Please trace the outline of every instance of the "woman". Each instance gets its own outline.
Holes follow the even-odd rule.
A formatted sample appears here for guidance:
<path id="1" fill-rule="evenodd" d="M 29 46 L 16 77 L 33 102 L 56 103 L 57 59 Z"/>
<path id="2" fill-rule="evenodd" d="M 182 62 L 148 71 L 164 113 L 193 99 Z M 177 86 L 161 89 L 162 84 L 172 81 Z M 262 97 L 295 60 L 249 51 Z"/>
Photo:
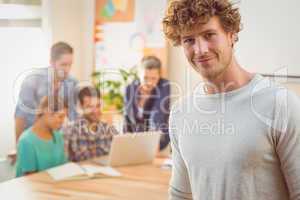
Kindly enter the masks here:
<path id="1" fill-rule="evenodd" d="M 67 104 L 57 97 L 46 97 L 48 96 L 42 98 L 36 115 L 36 119 L 32 127 L 29 128 L 23 132 L 19 140 L 18 146 L 17 165 L 17 177 L 40 171 L 63 164 L 67 161 L 64 151 L 64 147 L 63 136 L 59 130 L 63 123 L 67 112 Z"/>

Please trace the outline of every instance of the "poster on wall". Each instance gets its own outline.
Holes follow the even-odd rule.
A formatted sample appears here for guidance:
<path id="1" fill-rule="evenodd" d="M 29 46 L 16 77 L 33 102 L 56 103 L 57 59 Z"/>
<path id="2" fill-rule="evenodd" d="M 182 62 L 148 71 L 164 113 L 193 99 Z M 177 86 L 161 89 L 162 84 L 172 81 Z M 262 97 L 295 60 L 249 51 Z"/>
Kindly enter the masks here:
<path id="1" fill-rule="evenodd" d="M 136 61 L 140 59 L 143 55 L 142 50 L 143 50 L 143 46 L 142 42 L 136 41 L 133 37 L 135 33 L 135 25 L 132 23 L 107 23 L 101 26 L 101 32 L 99 37 L 104 38 L 100 41 L 96 42 L 95 48 L 96 50 L 96 63 L 97 69 L 106 68 L 114 69 L 121 68 L 128 68 L 133 67 L 136 63 Z"/>
<path id="2" fill-rule="evenodd" d="M 95 70 L 105 69 L 130 68 L 139 63 L 139 62 L 144 55 L 156 55 L 161 59 L 164 67 L 166 66 L 166 43 L 162 31 L 161 21 L 167 2 L 166 0 L 138 1 L 137 0 L 96 0 L 95 33 Z M 166 74 L 166 69 L 164 69 L 162 74 Z"/>
<path id="3" fill-rule="evenodd" d="M 146 38 L 146 44 L 145 44 L 147 48 L 164 48 L 165 46 L 165 42 L 162 29 L 162 25 L 161 22 L 164 15 L 164 10 L 166 6 L 167 2 L 163 0 L 155 0 L 151 1 L 137 1 L 136 4 L 136 9 L 135 18 L 136 26 L 139 28 L 136 30 Z"/>
<path id="4" fill-rule="evenodd" d="M 103 23 L 114 22 L 130 22 L 134 20 L 134 14 L 135 0 L 96 0 L 96 17 L 95 15 L 96 21 L 98 21 Z"/>

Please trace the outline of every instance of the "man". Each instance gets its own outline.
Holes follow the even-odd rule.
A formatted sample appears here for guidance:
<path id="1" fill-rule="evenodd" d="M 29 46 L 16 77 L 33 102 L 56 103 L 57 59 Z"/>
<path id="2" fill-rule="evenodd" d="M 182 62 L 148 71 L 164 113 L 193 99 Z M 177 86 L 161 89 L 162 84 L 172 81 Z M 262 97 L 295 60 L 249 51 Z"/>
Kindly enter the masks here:
<path id="1" fill-rule="evenodd" d="M 15 113 L 15 121 L 16 141 L 17 141 L 22 132 L 33 124 L 35 117 L 36 109 L 40 102 L 40 99 L 44 96 L 53 96 L 58 95 L 63 99 L 68 101 L 69 110 L 68 114 L 69 120 L 74 120 L 77 114 L 76 112 L 75 91 L 76 86 L 78 81 L 69 75 L 70 71 L 73 61 L 73 48 L 68 44 L 64 42 L 58 42 L 53 45 L 51 49 L 50 60 L 50 67 L 38 69 L 34 69 L 30 75 L 26 77 L 21 87 Z"/>
<path id="2" fill-rule="evenodd" d="M 175 104 L 171 111 L 170 118 L 170 133 L 173 163 L 172 176 L 170 183 L 170 199 L 219 200 L 251 200 L 300 200 L 300 126 L 298 122 L 300 118 L 300 105 L 298 97 L 280 86 L 257 74 L 252 74 L 243 69 L 238 63 L 234 55 L 234 48 L 240 28 L 240 12 L 227 0 L 171 0 L 163 20 L 164 32 L 167 38 L 175 44 L 183 47 L 185 55 L 190 64 L 204 78 L 204 83 L 199 85 L 192 94 Z"/>
<path id="3" fill-rule="evenodd" d="M 82 161 L 105 155 L 109 153 L 111 142 L 114 134 L 118 134 L 115 128 L 104 123 L 100 121 L 101 113 L 101 98 L 100 93 L 96 88 L 92 87 L 85 87 L 80 90 L 78 95 L 79 101 L 81 107 L 82 113 L 75 121 L 70 123 L 68 126 L 64 127 L 63 131 L 65 136 L 65 148 L 68 155 L 70 161 L 79 162 L 77 161 Z"/>
<path id="4" fill-rule="evenodd" d="M 142 77 L 143 81 L 141 83 L 138 79 L 132 83 L 126 88 L 125 99 L 125 119 L 124 132 L 141 132 L 148 131 L 161 130 L 163 134 L 160 141 L 160 150 L 164 149 L 169 143 L 168 127 L 169 111 L 170 102 L 169 98 L 170 94 L 170 88 L 169 81 L 161 77 L 161 61 L 157 57 L 153 56 L 147 56 L 142 59 L 141 63 L 142 73 Z"/>

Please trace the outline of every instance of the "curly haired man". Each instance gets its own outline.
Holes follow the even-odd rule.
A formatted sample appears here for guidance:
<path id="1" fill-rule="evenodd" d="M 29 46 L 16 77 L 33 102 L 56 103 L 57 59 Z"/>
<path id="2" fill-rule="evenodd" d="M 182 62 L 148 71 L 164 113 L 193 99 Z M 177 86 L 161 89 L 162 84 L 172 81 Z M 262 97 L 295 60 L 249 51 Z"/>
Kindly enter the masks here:
<path id="1" fill-rule="evenodd" d="M 228 0 L 170 0 L 163 22 L 165 36 L 176 46 L 181 44 L 186 57 L 193 69 L 201 75 L 204 81 L 200 83 L 193 93 L 177 102 L 171 110 L 169 130 L 172 148 L 173 167 L 169 193 L 172 200 L 182 199 L 211 200 L 300 200 L 300 126 L 298 122 L 300 118 L 300 101 L 295 94 L 276 84 L 258 74 L 253 74 L 245 70 L 238 62 L 234 54 L 234 49 L 241 27 L 241 20 L 239 9 Z"/>

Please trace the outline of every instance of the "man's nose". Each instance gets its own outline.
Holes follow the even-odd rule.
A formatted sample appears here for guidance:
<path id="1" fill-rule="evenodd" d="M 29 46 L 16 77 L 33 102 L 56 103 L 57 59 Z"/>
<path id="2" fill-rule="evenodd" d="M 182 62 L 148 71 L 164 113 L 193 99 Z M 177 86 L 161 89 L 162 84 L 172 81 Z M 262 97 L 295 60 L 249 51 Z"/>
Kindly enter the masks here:
<path id="1" fill-rule="evenodd" d="M 195 54 L 199 55 L 200 56 L 204 55 L 208 53 L 208 42 L 203 39 L 199 37 L 200 38 L 196 38 L 196 40 L 194 44 L 194 50 Z"/>

